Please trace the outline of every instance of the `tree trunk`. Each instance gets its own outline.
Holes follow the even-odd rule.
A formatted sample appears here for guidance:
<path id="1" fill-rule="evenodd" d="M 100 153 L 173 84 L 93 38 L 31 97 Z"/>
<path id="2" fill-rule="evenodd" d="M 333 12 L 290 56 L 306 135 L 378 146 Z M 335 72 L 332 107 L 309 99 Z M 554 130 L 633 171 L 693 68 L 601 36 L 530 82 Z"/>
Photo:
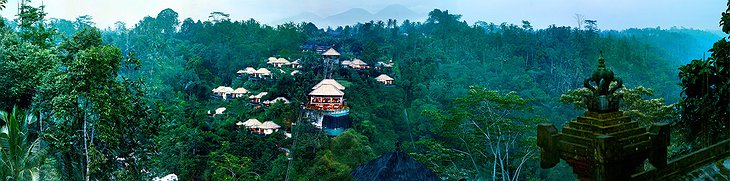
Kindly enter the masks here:
<path id="1" fill-rule="evenodd" d="M 86 110 L 89 109 L 85 106 L 88 106 L 88 102 L 87 100 L 84 108 L 84 116 L 83 127 L 84 141 L 85 159 L 86 157 L 85 171 L 84 176 L 85 174 L 85 180 L 88 181 L 89 181 L 89 155 L 87 141 L 88 137 L 87 128 L 87 115 Z"/>

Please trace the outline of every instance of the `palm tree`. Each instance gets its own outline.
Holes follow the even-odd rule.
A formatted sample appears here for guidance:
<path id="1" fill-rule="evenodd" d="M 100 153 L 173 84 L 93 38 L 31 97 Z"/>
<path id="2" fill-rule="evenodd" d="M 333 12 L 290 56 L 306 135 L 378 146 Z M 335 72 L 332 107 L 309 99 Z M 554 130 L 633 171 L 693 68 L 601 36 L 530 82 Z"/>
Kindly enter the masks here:
<path id="1" fill-rule="evenodd" d="M 0 0 L 0 10 L 4 9 L 5 7 L 6 2 L 7 4 L 7 0 Z"/>
<path id="2" fill-rule="evenodd" d="M 37 180 L 39 175 L 40 167 L 45 159 L 46 153 L 46 149 L 40 147 L 41 139 L 29 136 L 28 125 L 36 122 L 36 117 L 30 114 L 19 113 L 16 106 L 11 113 L 0 111 L 0 118 L 5 123 L 0 134 L 0 175 L 6 180 Z"/>

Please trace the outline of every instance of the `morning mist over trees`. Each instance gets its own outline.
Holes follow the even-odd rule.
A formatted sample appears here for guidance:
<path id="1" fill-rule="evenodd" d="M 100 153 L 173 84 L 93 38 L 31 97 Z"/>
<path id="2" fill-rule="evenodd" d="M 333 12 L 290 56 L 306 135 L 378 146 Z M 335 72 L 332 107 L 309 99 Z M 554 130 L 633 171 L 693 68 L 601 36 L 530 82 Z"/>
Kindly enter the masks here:
<path id="1" fill-rule="evenodd" d="M 557 180 L 730 180 L 729 63 L 730 1 L 681 2 L 677 1 L 615 2 L 562 0 L 554 2 L 428 1 L 247 1 L 76 1 L 0 0 L 0 151 L 0 178 L 11 180 Z"/>

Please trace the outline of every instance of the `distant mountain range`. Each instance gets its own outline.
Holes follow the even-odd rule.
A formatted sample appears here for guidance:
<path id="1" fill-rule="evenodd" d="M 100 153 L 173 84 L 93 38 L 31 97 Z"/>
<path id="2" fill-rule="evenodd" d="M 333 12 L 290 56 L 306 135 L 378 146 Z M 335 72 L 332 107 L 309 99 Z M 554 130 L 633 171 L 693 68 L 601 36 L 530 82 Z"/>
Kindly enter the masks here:
<path id="1" fill-rule="evenodd" d="M 317 14 L 310 12 L 305 12 L 295 16 L 272 22 L 272 24 L 280 24 L 288 22 L 300 23 L 301 22 L 312 22 L 318 27 L 323 28 L 328 26 L 332 27 L 350 25 L 372 21 L 376 21 L 381 20 L 385 22 L 389 19 L 396 19 L 400 24 L 403 20 L 420 21 L 425 20 L 427 16 L 425 13 L 419 14 L 402 5 L 394 4 L 395 5 L 390 5 L 373 14 L 373 13 L 361 8 L 353 8 L 346 11 L 325 17 L 318 16 Z"/>

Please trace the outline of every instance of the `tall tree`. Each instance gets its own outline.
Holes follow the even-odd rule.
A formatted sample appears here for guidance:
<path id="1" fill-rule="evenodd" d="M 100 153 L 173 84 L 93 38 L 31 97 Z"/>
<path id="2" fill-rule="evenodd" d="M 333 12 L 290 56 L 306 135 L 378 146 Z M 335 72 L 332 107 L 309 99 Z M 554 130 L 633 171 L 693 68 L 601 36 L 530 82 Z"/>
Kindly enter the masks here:
<path id="1" fill-rule="evenodd" d="M 130 179 L 138 179 L 143 176 L 144 164 L 152 150 L 150 140 L 159 119 L 152 119 L 146 102 L 142 98 L 143 92 L 138 82 L 117 76 L 121 66 L 139 66 L 133 57 L 123 58 L 119 49 L 108 45 L 102 45 L 99 31 L 90 27 L 86 27 L 60 46 L 64 58 L 61 62 L 60 69 L 55 69 L 44 78 L 45 84 L 40 87 L 40 94 L 36 96 L 37 107 L 54 118 L 47 133 L 54 138 L 50 144 L 56 156 L 64 178 L 78 180 L 121 178 Z"/>
<path id="2" fill-rule="evenodd" d="M 38 46 L 45 48 L 50 48 L 52 40 L 51 39 L 55 32 L 52 30 L 45 27 L 44 19 L 47 14 L 44 10 L 45 6 L 35 7 L 30 5 L 31 0 L 21 0 L 18 17 L 18 22 L 20 29 L 20 34 L 23 40 L 30 42 Z"/>
<path id="3" fill-rule="evenodd" d="M 4 72 L 0 76 L 0 92 L 4 92 L 0 96 L 0 110 L 9 110 L 11 105 L 16 105 L 23 109 L 29 108 L 31 104 L 33 95 L 36 93 L 36 87 L 42 83 L 42 76 L 48 71 L 54 67 L 59 59 L 54 55 L 55 51 L 51 49 L 46 49 L 31 43 L 23 41 L 15 32 L 0 30 L 0 72 Z"/>
<path id="4" fill-rule="evenodd" d="M 463 153 L 469 161 L 465 167 L 471 167 L 470 170 L 476 173 L 472 178 L 477 179 L 490 178 L 496 180 L 519 180 L 523 173 L 523 169 L 527 168 L 528 161 L 536 159 L 535 134 L 527 134 L 528 130 L 533 129 L 539 119 L 532 117 L 525 117 L 524 111 L 531 110 L 527 105 L 528 100 L 522 98 L 514 92 L 504 94 L 476 86 L 469 87 L 468 95 L 454 99 L 453 107 L 444 112 L 436 111 L 425 112 L 440 125 L 435 130 L 444 140 L 450 146 Z"/>
<path id="5" fill-rule="evenodd" d="M 74 20 L 74 25 L 77 30 L 80 30 L 84 28 L 94 26 L 94 22 L 92 21 L 93 17 L 89 15 L 83 15 L 78 17 L 77 17 L 75 21 Z"/>
<path id="6" fill-rule="evenodd" d="M 161 33 L 169 35 L 173 35 L 176 31 L 176 29 L 179 24 L 178 13 L 173 10 L 169 8 L 163 10 L 157 15 L 156 20 L 158 26 Z"/>
<path id="7" fill-rule="evenodd" d="M 211 12 L 209 16 L 209 17 L 214 23 L 218 23 L 224 21 L 230 21 L 230 14 L 225 13 L 216 11 L 217 12 Z"/>
<path id="8" fill-rule="evenodd" d="M 43 7 L 36 8 L 28 5 L 29 1 L 23 0 L 18 13 L 20 28 L 20 32 L 11 31 L 10 29 L 0 28 L 0 73 L 0 92 L 4 92 L 0 96 L 0 109 L 6 110 L 12 108 L 9 106 L 16 105 L 24 109 L 28 108 L 31 104 L 33 95 L 36 93 L 36 86 L 40 84 L 41 78 L 48 70 L 53 68 L 57 60 L 54 49 L 49 49 L 52 32 L 46 30 L 42 22 L 45 15 L 43 11 Z"/>
<path id="9" fill-rule="evenodd" d="M 368 144 L 368 138 L 362 135 L 351 129 L 349 129 L 337 137 L 332 140 L 332 152 L 335 159 L 353 169 L 362 164 L 374 158 L 375 158 L 372 148 Z"/>
<path id="10" fill-rule="evenodd" d="M 228 147 L 229 142 L 223 142 L 222 147 L 219 151 L 215 151 L 210 154 L 209 164 L 213 171 L 210 174 L 211 178 L 223 180 L 260 180 L 258 175 L 250 171 L 252 166 L 251 159 L 247 157 L 240 157 L 227 153 Z"/>

